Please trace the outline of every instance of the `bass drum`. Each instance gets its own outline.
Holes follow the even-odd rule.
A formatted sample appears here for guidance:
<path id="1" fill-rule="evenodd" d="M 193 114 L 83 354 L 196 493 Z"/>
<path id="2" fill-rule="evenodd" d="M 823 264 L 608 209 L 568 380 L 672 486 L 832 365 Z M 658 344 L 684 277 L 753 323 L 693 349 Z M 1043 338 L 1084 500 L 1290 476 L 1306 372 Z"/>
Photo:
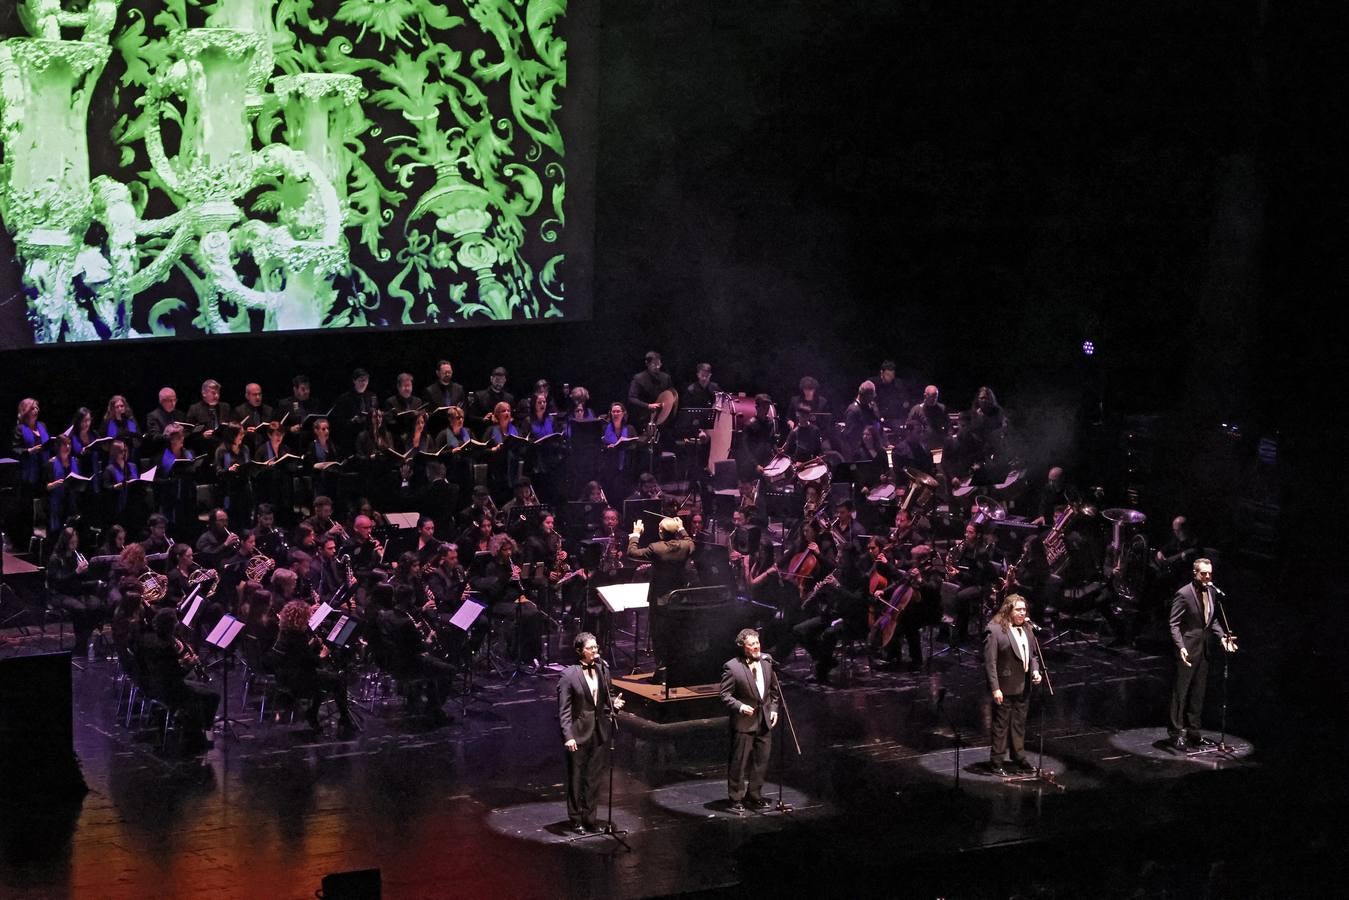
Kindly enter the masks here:
<path id="1" fill-rule="evenodd" d="M 738 396 L 723 392 L 716 395 L 715 410 L 715 419 L 710 434 L 708 465 L 708 474 L 715 474 L 715 467 L 718 462 L 730 459 L 735 432 L 741 430 L 755 414 L 755 403 L 753 397 Z M 770 406 L 770 415 L 776 420 L 776 411 L 774 406 Z"/>

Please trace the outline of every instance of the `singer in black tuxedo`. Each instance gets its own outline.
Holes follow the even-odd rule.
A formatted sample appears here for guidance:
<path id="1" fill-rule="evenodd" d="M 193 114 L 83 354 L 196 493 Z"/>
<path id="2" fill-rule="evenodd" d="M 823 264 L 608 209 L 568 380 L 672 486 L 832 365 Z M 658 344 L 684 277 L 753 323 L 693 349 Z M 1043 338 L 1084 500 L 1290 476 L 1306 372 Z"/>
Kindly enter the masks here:
<path id="1" fill-rule="evenodd" d="M 603 758 L 601 751 L 611 735 L 613 712 L 623 707 L 623 698 L 614 696 L 607 667 L 599 657 L 598 643 L 594 635 L 582 631 L 573 642 L 580 661 L 564 670 L 558 685 L 559 718 L 567 760 L 566 800 L 571 830 L 579 834 L 598 831 L 597 816 Z"/>
<path id="2" fill-rule="evenodd" d="M 771 658 L 761 655 L 759 634 L 751 629 L 744 629 L 737 635 L 738 655 L 724 664 L 719 693 L 729 710 L 731 743 L 728 767 L 728 793 L 732 811 L 740 812 L 747 807 L 762 809 L 770 804 L 761 796 L 771 753 L 771 729 L 776 725 L 781 697 L 781 689 Z"/>
<path id="3" fill-rule="evenodd" d="M 1193 579 L 1173 596 L 1170 615 L 1170 633 L 1177 652 L 1177 669 L 1170 706 L 1168 729 L 1173 748 L 1183 751 L 1189 744 L 1212 745 L 1200 731 L 1208 673 L 1210 633 L 1218 637 L 1224 649 L 1235 652 L 1236 642 L 1226 631 L 1217 613 L 1218 607 L 1212 584 L 1212 563 L 1206 559 L 1199 559 L 1192 565 Z"/>
<path id="4" fill-rule="evenodd" d="M 990 767 L 993 774 L 1005 776 L 1011 774 L 1007 767 L 1027 773 L 1033 769 L 1023 754 L 1028 706 L 1027 681 L 1037 684 L 1041 682 L 1042 659 L 1038 642 L 1027 620 L 1027 601 L 1018 594 L 1009 594 L 990 622 L 985 634 L 984 655 L 985 673 L 993 701 L 991 731 Z"/>

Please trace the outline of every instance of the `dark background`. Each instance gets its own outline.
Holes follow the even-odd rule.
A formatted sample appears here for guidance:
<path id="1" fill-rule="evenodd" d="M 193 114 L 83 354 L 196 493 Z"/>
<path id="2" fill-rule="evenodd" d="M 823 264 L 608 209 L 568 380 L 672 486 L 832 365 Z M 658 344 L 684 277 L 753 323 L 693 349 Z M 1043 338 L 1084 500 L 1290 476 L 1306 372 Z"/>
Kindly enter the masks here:
<path id="1" fill-rule="evenodd" d="M 110 392 L 126 392 L 142 417 L 165 382 L 191 403 L 203 377 L 217 377 L 236 403 L 245 380 L 260 380 L 270 398 L 284 394 L 290 375 L 304 371 L 320 397 L 334 397 L 355 364 L 373 369 L 375 390 L 387 395 L 397 372 L 408 368 L 424 385 L 437 358 L 449 357 L 469 389 L 484 386 L 491 365 L 505 364 L 518 394 L 537 376 L 590 386 L 597 404 L 620 394 L 648 348 L 661 349 L 679 384 L 706 357 L 723 387 L 786 396 L 802 373 L 817 374 L 840 406 L 886 356 L 917 381 L 935 380 L 951 407 L 965 407 L 979 384 L 991 384 L 1024 424 L 1046 411 L 1057 447 L 1083 407 L 1109 423 L 1136 412 L 1162 413 L 1179 445 L 1221 422 L 1238 422 L 1247 438 L 1282 430 L 1286 449 L 1324 436 L 1329 419 L 1308 427 L 1301 399 L 1308 363 L 1343 383 L 1337 333 L 1303 315 L 1327 303 L 1320 285 L 1343 265 L 1336 233 L 1344 214 L 1343 147 L 1326 136 L 1324 123 L 1343 119 L 1343 95 L 1320 86 L 1344 83 L 1339 5 L 1187 2 L 957 3 L 645 1 L 600 4 L 594 321 L 462 331 L 329 333 L 42 349 L 5 354 L 5 403 L 36 394 L 54 425 L 80 400 L 100 411 Z M 1082 357 L 1082 340 L 1094 340 L 1097 356 Z"/>

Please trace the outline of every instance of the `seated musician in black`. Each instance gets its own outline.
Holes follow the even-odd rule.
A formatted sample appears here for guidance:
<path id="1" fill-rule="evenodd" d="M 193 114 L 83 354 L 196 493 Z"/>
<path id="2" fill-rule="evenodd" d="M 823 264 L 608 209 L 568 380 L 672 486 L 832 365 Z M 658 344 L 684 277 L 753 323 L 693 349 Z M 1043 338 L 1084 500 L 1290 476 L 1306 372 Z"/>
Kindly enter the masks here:
<path id="1" fill-rule="evenodd" d="M 653 500 L 661 500 L 663 496 L 660 483 L 654 475 L 648 472 L 643 472 L 638 477 L 638 484 L 633 493 L 626 498 L 630 501 Z"/>
<path id="2" fill-rule="evenodd" d="M 476 653 L 488 634 L 488 619 L 481 615 L 472 627 L 466 644 L 464 632 L 450 623 L 450 619 L 461 609 L 469 582 L 468 571 L 460 564 L 458 546 L 442 543 L 427 562 L 434 567 L 424 577 L 423 582 L 430 598 L 423 604 L 423 614 L 435 629 L 446 652 L 446 659 L 468 664 L 467 654 Z"/>
<path id="3" fill-rule="evenodd" d="M 63 609 L 69 614 L 74 635 L 73 658 L 84 657 L 93 630 L 106 616 L 86 560 L 82 561 L 78 552 L 79 536 L 73 527 L 65 527 L 60 530 L 52 554 L 48 560 L 46 578 L 50 606 Z"/>
<path id="4" fill-rule="evenodd" d="M 425 714 L 433 726 L 447 724 L 450 720 L 441 707 L 456 670 L 451 665 L 427 652 L 427 645 L 413 618 L 416 607 L 420 606 L 410 586 L 384 583 L 376 586 L 372 593 L 372 603 L 376 611 L 374 621 L 380 663 L 396 678 L 421 680 L 425 702 Z M 409 697 L 409 709 L 414 705 L 415 698 Z"/>
<path id="5" fill-rule="evenodd" d="M 278 616 L 279 631 L 273 649 L 273 664 L 278 684 L 297 698 L 310 700 L 306 719 L 311 730 L 321 732 L 319 716 L 321 706 L 327 696 L 333 697 L 339 713 L 338 733 L 344 737 L 354 732 L 354 723 L 350 714 L 346 684 L 339 672 L 321 665 L 329 658 L 328 648 L 309 628 L 310 606 L 302 600 L 292 600 L 283 607 Z"/>
<path id="6" fill-rule="evenodd" d="M 981 528 L 972 523 L 968 523 L 955 558 L 955 564 L 958 570 L 956 577 L 959 588 L 956 595 L 955 626 L 951 644 L 960 644 L 966 639 L 970 617 L 988 598 L 1001 573 L 992 528 Z"/>
<path id="7" fill-rule="evenodd" d="M 806 616 L 793 630 L 794 636 L 808 651 L 813 658 L 816 679 L 823 684 L 828 682 L 830 672 L 834 666 L 834 649 L 840 639 L 865 639 L 867 632 L 867 593 L 870 559 L 857 543 L 851 542 L 840 547 L 836 565 L 832 573 L 818 584 L 802 604 L 801 615 Z"/>
<path id="8" fill-rule="evenodd" d="M 488 607 L 494 626 L 502 630 L 507 637 L 507 646 L 512 655 L 524 664 L 536 666 L 541 650 L 541 640 L 543 621 L 537 606 L 526 594 L 520 567 L 514 560 L 519 551 L 517 542 L 507 534 L 496 534 L 490 539 L 489 548 L 492 558 L 484 568 L 483 573 L 473 581 L 474 588 Z"/>
<path id="9" fill-rule="evenodd" d="M 141 636 L 137 654 L 145 680 L 142 686 L 149 696 L 164 703 L 176 712 L 183 752 L 192 754 L 201 752 L 213 745 L 206 736 L 213 723 L 220 695 L 201 684 L 185 680 L 195 655 L 174 635 L 179 623 L 177 611 L 172 608 L 162 608 L 156 612 L 152 621 L 152 630 Z"/>

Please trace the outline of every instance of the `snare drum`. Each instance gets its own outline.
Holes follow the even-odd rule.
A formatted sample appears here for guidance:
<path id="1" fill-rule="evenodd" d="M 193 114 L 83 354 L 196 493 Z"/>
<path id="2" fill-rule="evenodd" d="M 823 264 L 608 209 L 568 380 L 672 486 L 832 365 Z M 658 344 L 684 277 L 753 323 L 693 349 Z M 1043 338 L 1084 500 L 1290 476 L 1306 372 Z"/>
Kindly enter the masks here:
<path id="1" fill-rule="evenodd" d="M 777 455 L 764 466 L 763 475 L 773 488 L 779 488 L 789 481 L 793 472 L 791 460 L 787 455 Z"/>
<path id="2" fill-rule="evenodd" d="M 829 465 L 822 460 L 812 460 L 800 466 L 796 473 L 797 479 L 804 484 L 819 483 L 829 472 Z"/>

